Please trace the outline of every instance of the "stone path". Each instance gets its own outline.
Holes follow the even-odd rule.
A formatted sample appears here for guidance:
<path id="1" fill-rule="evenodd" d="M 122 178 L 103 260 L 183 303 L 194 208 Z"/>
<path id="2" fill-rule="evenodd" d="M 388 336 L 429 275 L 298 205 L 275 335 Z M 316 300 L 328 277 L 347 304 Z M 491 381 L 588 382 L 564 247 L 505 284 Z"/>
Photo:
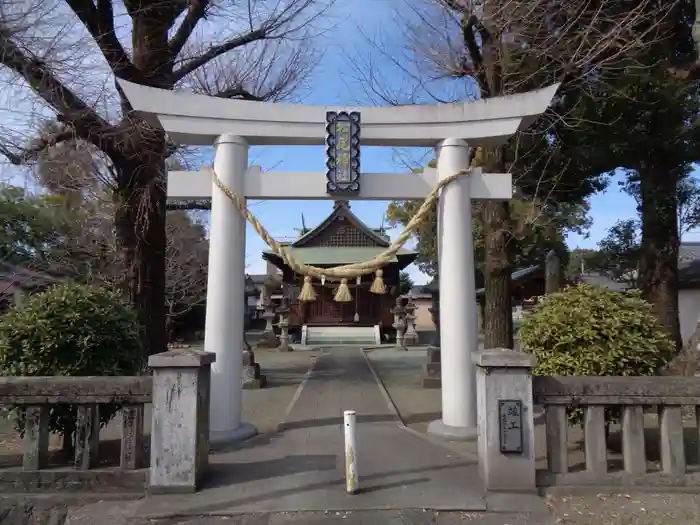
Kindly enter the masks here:
<path id="1" fill-rule="evenodd" d="M 256 512 L 392 509 L 485 510 L 486 506 L 475 462 L 398 427 L 394 414 L 389 408 L 360 348 L 339 348 L 327 349 L 318 359 L 311 375 L 287 418 L 284 432 L 240 444 L 237 448 L 211 456 L 206 488 L 195 495 L 161 496 L 148 498 L 140 503 L 137 515 L 143 518 L 155 518 L 167 516 L 227 515 Z M 356 410 L 358 415 L 357 444 L 361 493 L 346 495 L 344 473 L 343 410 Z"/>

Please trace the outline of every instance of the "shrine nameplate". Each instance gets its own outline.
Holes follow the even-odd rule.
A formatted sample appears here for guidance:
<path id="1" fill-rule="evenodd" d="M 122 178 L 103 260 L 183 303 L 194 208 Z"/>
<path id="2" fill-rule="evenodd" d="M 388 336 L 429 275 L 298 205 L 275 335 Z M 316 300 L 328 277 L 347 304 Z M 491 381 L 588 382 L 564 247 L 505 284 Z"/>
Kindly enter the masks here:
<path id="1" fill-rule="evenodd" d="M 522 454 L 523 450 L 523 406 L 521 400 L 499 400 L 498 404 L 499 416 L 500 451 L 505 454 Z"/>
<path id="2" fill-rule="evenodd" d="M 327 135 L 326 139 L 327 193 L 332 196 L 337 195 L 357 195 L 360 191 L 360 112 L 327 112 L 326 117 L 327 123 L 326 127 Z"/>

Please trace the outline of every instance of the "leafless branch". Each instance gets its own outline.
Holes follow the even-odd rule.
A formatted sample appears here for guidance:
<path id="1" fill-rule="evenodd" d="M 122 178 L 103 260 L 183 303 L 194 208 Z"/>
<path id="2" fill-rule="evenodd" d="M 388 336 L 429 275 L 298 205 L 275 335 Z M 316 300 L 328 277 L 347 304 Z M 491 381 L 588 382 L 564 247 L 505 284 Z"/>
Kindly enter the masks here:
<path id="1" fill-rule="evenodd" d="M 203 228 L 197 224 L 183 211 L 169 213 L 167 222 L 168 242 L 166 250 L 166 304 L 170 320 L 187 312 L 205 300 L 206 296 L 208 251 L 208 245 L 204 237 Z"/>
<path id="2" fill-rule="evenodd" d="M 96 3 L 91 0 L 64 0 L 83 24 L 95 41 L 114 74 L 120 77 L 129 78 L 137 82 L 146 83 L 146 79 L 134 65 L 121 44 L 115 30 L 112 0 L 96 0 Z"/>
<path id="3" fill-rule="evenodd" d="M 207 46 L 202 49 L 193 49 L 189 51 L 188 55 L 182 58 L 178 68 L 174 70 L 172 77 L 174 82 L 178 82 L 197 70 L 229 52 L 238 50 L 247 46 L 265 41 L 309 42 L 324 31 L 320 28 L 314 33 L 316 22 L 326 16 L 334 0 L 323 3 L 318 0 L 291 0 L 284 2 L 277 2 L 267 10 L 262 9 L 252 0 L 248 0 L 247 19 L 245 25 L 238 26 L 246 29 L 242 32 L 234 35 L 220 43 Z M 203 11 L 200 6 L 198 12 Z"/>
<path id="4" fill-rule="evenodd" d="M 178 56 L 189 39 L 199 21 L 205 18 L 207 10 L 210 4 L 209 0 L 191 0 L 188 5 L 185 16 L 177 30 L 168 43 L 171 55 L 173 59 Z"/>

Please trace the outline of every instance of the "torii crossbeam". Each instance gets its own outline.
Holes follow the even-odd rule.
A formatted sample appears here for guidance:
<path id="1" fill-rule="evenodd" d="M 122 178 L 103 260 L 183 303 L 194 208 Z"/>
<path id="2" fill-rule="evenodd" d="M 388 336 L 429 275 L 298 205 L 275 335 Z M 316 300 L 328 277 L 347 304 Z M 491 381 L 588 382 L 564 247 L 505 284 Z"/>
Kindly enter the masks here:
<path id="1" fill-rule="evenodd" d="M 322 145 L 328 140 L 327 119 L 329 114 L 362 115 L 362 145 L 436 147 L 438 169 L 426 169 L 423 173 L 375 174 L 355 174 L 362 179 L 359 191 L 343 198 L 386 200 L 425 198 L 437 182 L 469 167 L 470 147 L 501 145 L 517 131 L 530 125 L 549 105 L 559 85 L 519 95 L 459 103 L 416 106 L 344 108 L 225 100 L 213 97 L 151 88 L 119 80 L 119 84 L 134 109 L 167 132 L 172 140 L 185 145 L 216 145 L 214 168 L 220 180 L 238 196 L 254 199 L 332 199 L 327 190 L 328 173 L 267 173 L 248 165 L 249 145 Z M 510 174 L 485 174 L 475 168 L 472 173 L 446 185 L 441 191 L 438 214 L 441 331 L 442 419 L 431 423 L 428 431 L 454 439 L 475 438 L 477 423 L 475 376 L 471 356 L 478 348 L 471 211 L 471 199 L 511 199 L 512 185 Z M 210 172 L 170 172 L 167 192 L 170 200 L 207 200 L 212 201 L 205 341 L 205 350 L 217 354 L 212 368 L 211 437 L 214 442 L 246 438 L 256 431 L 241 421 L 241 352 L 243 345 L 245 270 L 245 222 L 233 203 L 213 184 Z"/>

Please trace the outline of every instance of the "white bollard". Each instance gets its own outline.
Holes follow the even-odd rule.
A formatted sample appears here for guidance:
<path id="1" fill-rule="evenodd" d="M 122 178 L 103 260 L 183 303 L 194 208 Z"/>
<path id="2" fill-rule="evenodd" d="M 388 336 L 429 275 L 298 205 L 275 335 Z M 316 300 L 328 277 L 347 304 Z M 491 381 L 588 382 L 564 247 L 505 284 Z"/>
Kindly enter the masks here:
<path id="1" fill-rule="evenodd" d="M 347 409 L 344 413 L 345 454 L 346 476 L 346 492 L 353 495 L 358 489 L 358 476 L 356 450 L 356 411 Z"/>

